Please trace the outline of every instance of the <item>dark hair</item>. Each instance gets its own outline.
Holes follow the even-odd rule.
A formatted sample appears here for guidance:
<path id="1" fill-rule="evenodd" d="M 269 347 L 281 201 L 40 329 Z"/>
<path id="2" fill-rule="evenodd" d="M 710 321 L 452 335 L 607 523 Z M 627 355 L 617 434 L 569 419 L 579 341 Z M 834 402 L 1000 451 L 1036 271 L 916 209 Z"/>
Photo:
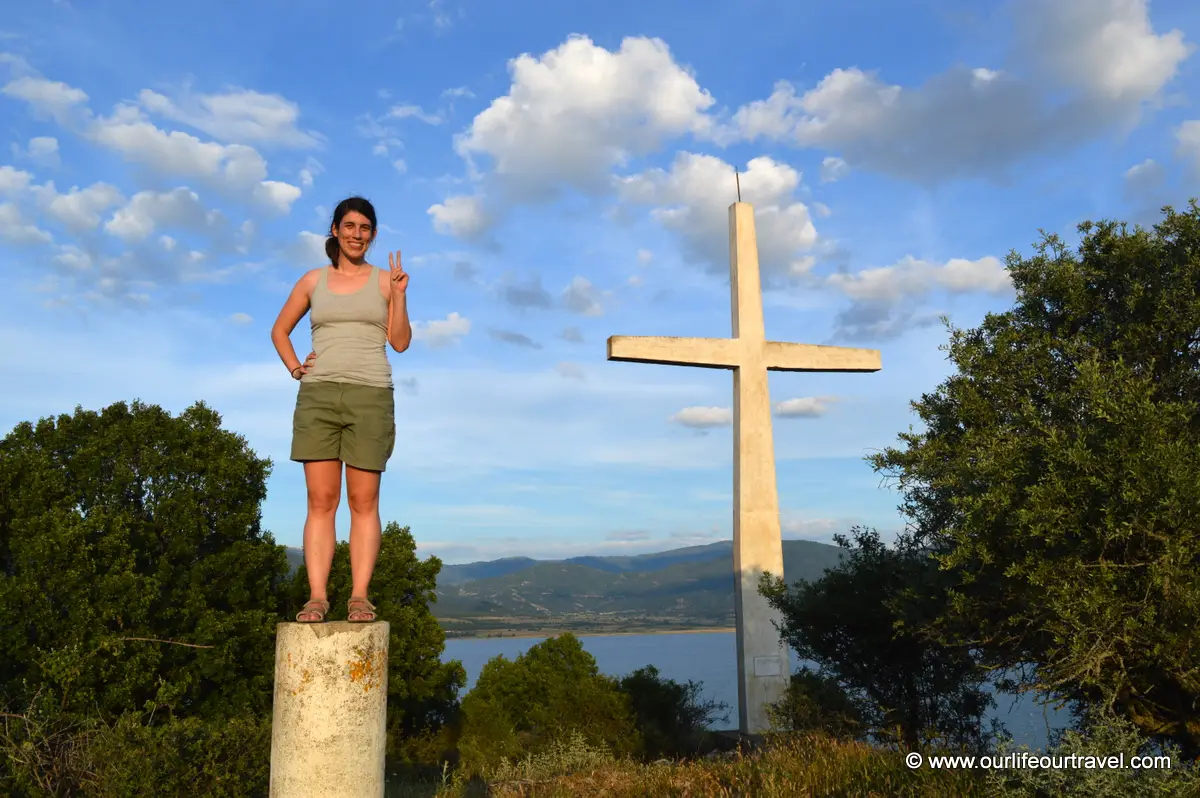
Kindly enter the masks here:
<path id="1" fill-rule="evenodd" d="M 377 226 L 377 219 L 374 207 L 368 200 L 359 196 L 352 196 L 341 201 L 337 206 L 334 211 L 330 230 L 339 227 L 346 213 L 354 211 L 361 214 L 367 218 L 371 225 L 373 233 Z M 338 264 L 339 246 L 337 239 L 333 234 L 329 232 L 325 245 L 326 254 L 330 258 L 332 265 L 336 268 Z"/>

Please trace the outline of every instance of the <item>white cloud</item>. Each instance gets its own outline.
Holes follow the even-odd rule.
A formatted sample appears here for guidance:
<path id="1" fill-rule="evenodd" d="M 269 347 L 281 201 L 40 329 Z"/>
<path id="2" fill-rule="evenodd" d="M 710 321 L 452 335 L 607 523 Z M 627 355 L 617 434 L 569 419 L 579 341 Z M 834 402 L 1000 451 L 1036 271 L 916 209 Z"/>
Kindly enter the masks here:
<path id="1" fill-rule="evenodd" d="M 432 23 L 436 29 L 441 30 L 447 29 L 453 25 L 453 18 L 446 12 L 442 6 L 443 0 L 429 0 L 428 5 Z"/>
<path id="2" fill-rule="evenodd" d="M 88 95 L 81 90 L 60 82 L 32 76 L 23 76 L 10 81 L 0 90 L 3 94 L 27 102 L 39 116 L 52 118 L 60 124 L 68 125 L 76 108 L 84 104 L 88 99 Z"/>
<path id="3" fill-rule="evenodd" d="M 481 196 L 458 195 L 449 197 L 441 204 L 435 204 L 426 211 L 433 219 L 434 228 L 438 233 L 450 235 L 469 241 L 481 238 L 491 226 L 492 216 L 485 210 Z"/>
<path id="4" fill-rule="evenodd" d="M 256 203 L 271 211 L 286 212 L 300 195 L 298 188 L 282 182 L 267 180 L 267 164 L 256 150 L 246 145 L 205 142 L 189 134 L 178 131 L 167 132 L 150 123 L 138 109 L 130 106 L 119 106 L 110 117 L 97 119 L 87 132 L 89 138 L 121 155 L 125 160 L 142 165 L 162 174 L 202 180 L 232 196 L 244 197 L 248 191 Z"/>
<path id="5" fill-rule="evenodd" d="M 315 233 L 308 231 L 302 231 L 298 234 L 296 245 L 290 255 L 304 264 L 311 262 L 316 263 L 328 262 L 328 257 L 325 250 L 325 243 L 328 235 Z M 306 265 L 306 269 L 311 267 Z"/>
<path id="6" fill-rule="evenodd" d="M 392 162 L 393 167 L 397 172 L 397 173 L 402 175 L 407 173 L 407 165 L 405 160 L 401 159 L 397 159 Z"/>
<path id="7" fill-rule="evenodd" d="M 16 244 L 43 244 L 52 242 L 52 235 L 25 220 L 19 208 L 14 204 L 10 202 L 0 204 L 0 238 Z"/>
<path id="8" fill-rule="evenodd" d="M 414 105 L 396 105 L 391 108 L 384 118 L 399 119 L 414 118 L 431 125 L 437 125 L 441 124 L 443 120 L 439 115 L 426 113 L 420 106 Z"/>
<path id="9" fill-rule="evenodd" d="M 1054 2 L 1039 0 L 1019 0 L 1013 12 L 1020 40 L 1019 53 L 1037 66 L 1040 74 L 1066 87 L 1081 89 L 1087 96 L 1108 102 L 1138 104 L 1156 95 L 1174 76 L 1192 49 L 1179 29 L 1156 35 L 1150 22 L 1148 0 L 1061 0 Z"/>
<path id="10" fill-rule="evenodd" d="M 681 410 L 670 418 L 671 422 L 679 424 L 683 426 L 700 429 L 728 426 L 732 425 L 733 417 L 732 409 L 723 407 L 688 407 Z"/>
<path id="11" fill-rule="evenodd" d="M 267 180 L 263 180 L 253 187 L 252 195 L 255 200 L 263 209 L 279 215 L 287 215 L 290 211 L 292 205 L 302 194 L 301 189 L 286 182 Z"/>
<path id="12" fill-rule="evenodd" d="M 60 165 L 61 161 L 57 138 L 41 136 L 32 138 L 24 148 L 14 142 L 11 146 L 14 156 L 18 158 L 23 158 L 44 167 L 54 168 Z"/>
<path id="13" fill-rule="evenodd" d="M 298 148 L 316 147 L 322 140 L 316 133 L 300 131 L 296 126 L 300 115 L 298 105 L 282 96 L 241 89 L 232 89 L 223 93 L 194 95 L 186 93 L 176 101 L 152 90 L 142 90 L 138 96 L 138 103 L 149 113 L 184 124 L 207 134 L 217 140 L 229 143 L 260 142 L 264 144 Z"/>
<path id="14" fill-rule="evenodd" d="M 304 168 L 300 170 L 298 175 L 301 185 L 306 188 L 310 188 L 313 184 L 316 176 L 324 172 L 324 168 L 322 164 L 314 158 L 310 156 L 306 159 L 306 164 Z"/>
<path id="15" fill-rule="evenodd" d="M 268 211 L 286 213 L 301 191 L 283 182 L 267 180 L 267 164 L 255 149 L 243 144 L 222 144 L 204 141 L 181 131 L 165 131 L 152 124 L 139 107 L 120 103 L 109 117 L 96 117 L 84 104 L 89 97 L 82 90 L 39 77 L 23 76 L 7 83 L 2 92 L 29 103 L 35 112 L 55 118 L 60 124 L 73 128 L 72 115 L 78 108 L 78 127 L 86 138 L 115 152 L 128 162 L 136 163 L 162 175 L 202 180 L 234 200 L 248 197 Z M 251 138 L 285 134 L 287 110 L 270 107 L 270 97 L 249 93 L 201 97 L 199 107 L 207 115 L 191 118 L 160 94 L 143 92 L 142 99 L 157 111 L 177 117 L 185 116 L 206 128 L 229 135 L 244 134 Z"/>
<path id="16" fill-rule="evenodd" d="M 1150 27 L 1146 0 L 1017 0 L 1012 10 L 1017 35 L 1009 59 L 1028 70 L 1023 74 L 977 67 L 955 66 L 914 89 L 891 84 L 858 68 L 836 69 L 803 94 L 787 81 L 777 83 L 769 99 L 744 105 L 734 116 L 734 128 L 747 140 L 762 137 L 835 150 L 849 163 L 908 178 L 924 180 L 1000 172 L 1024 155 L 1090 139 L 1110 126 L 1135 122 L 1144 104 L 1155 99 L 1191 51 L 1178 30 L 1157 36 Z"/>
<path id="17" fill-rule="evenodd" d="M 446 319 L 426 322 L 416 321 L 412 323 L 414 340 L 421 341 L 432 347 L 437 348 L 457 343 L 468 334 L 471 328 L 470 320 L 461 316 L 456 312 L 450 312 Z"/>
<path id="18" fill-rule="evenodd" d="M 980 292 L 1001 296 L 1012 293 L 1011 279 L 1003 263 L 995 257 L 988 256 L 976 260 L 952 259 L 943 264 L 920 260 L 908 256 L 892 266 L 868 269 L 853 274 L 837 273 L 827 276 L 824 284 L 849 296 L 853 302 L 835 317 L 835 338 L 853 341 L 884 340 L 897 337 L 910 329 L 930 326 L 938 322 L 938 315 L 918 311 L 920 301 L 936 291 L 958 294 Z"/>
<path id="19" fill-rule="evenodd" d="M 683 152 L 678 155 L 668 171 L 652 169 L 635 176 L 616 178 L 619 194 L 627 202 L 656 206 L 651 215 L 664 226 L 680 235 L 685 257 L 693 262 L 705 264 L 711 272 L 728 272 L 728 207 L 736 198 L 733 167 L 715 156 Z M 810 253 L 817 241 L 817 234 L 806 205 L 792 198 L 801 181 L 801 174 L 791 167 L 767 157 L 752 159 L 741 176 L 742 199 L 754 206 L 760 263 L 765 283 L 773 277 L 795 277 L 807 274 L 812 264 Z"/>
<path id="20" fill-rule="evenodd" d="M 897 302 L 902 299 L 921 297 L 937 289 L 958 293 L 981 291 L 1001 296 L 1011 290 L 1011 279 L 1003 263 L 995 257 L 988 256 L 977 260 L 952 259 L 941 265 L 907 256 L 895 265 L 864 270 L 853 274 L 832 274 L 827 279 L 828 284 L 855 300 Z"/>
<path id="21" fill-rule="evenodd" d="M 471 99 L 475 97 L 474 93 L 467 87 L 463 86 L 461 87 L 456 87 L 444 90 L 441 95 L 443 99 L 456 99 L 460 98 Z"/>
<path id="22" fill-rule="evenodd" d="M 493 101 L 455 142 L 458 152 L 470 162 L 483 155 L 492 161 L 491 181 L 504 195 L 501 201 L 537 201 L 551 198 L 563 186 L 589 191 L 606 191 L 611 170 L 626 163 L 630 157 L 655 151 L 664 141 L 688 133 L 704 135 L 712 126 L 705 112 L 715 102 L 686 70 L 675 62 L 666 44 L 658 39 L 631 37 L 623 40 L 619 50 L 612 53 L 583 36 L 572 36 L 557 48 L 538 57 L 525 53 L 509 63 L 512 81 L 508 94 Z"/>
<path id="23" fill-rule="evenodd" d="M 1148 159 L 1131 167 L 1124 173 L 1125 193 L 1127 199 L 1136 201 L 1146 197 L 1155 195 L 1162 186 L 1166 177 L 1166 171 L 1162 166 L 1152 159 Z"/>
<path id="24" fill-rule="evenodd" d="M 33 176 L 28 172 L 6 165 L 0 167 L 0 195 L 14 195 L 22 192 L 30 186 Z"/>
<path id="25" fill-rule="evenodd" d="M 801 539 L 831 542 L 834 535 L 840 532 L 844 533 L 855 523 L 850 519 L 818 518 L 809 518 L 795 511 L 781 508 L 780 517 L 781 534 L 788 539 Z"/>
<path id="26" fill-rule="evenodd" d="M 99 182 L 83 189 L 74 186 L 65 194 L 58 194 L 52 181 L 44 185 L 34 189 L 35 196 L 45 212 L 64 225 L 71 233 L 78 233 L 94 229 L 99 225 L 103 214 L 124 200 L 122 194 L 116 187 L 106 183 Z"/>
<path id="27" fill-rule="evenodd" d="M 651 251 L 644 249 L 639 249 L 636 256 L 639 263 L 643 265 L 650 263 L 653 259 L 653 254 Z"/>
<path id="28" fill-rule="evenodd" d="M 233 314 L 229 317 L 230 321 L 236 324 L 243 325 L 250 324 L 253 320 L 250 315 L 243 312 L 238 312 Z"/>
<path id="29" fill-rule="evenodd" d="M 593 286 L 590 281 L 581 276 L 576 276 L 562 293 L 562 300 L 565 307 L 572 312 L 594 317 L 603 315 L 604 309 L 601 301 L 605 294 Z"/>
<path id="30" fill-rule="evenodd" d="M 824 158 L 821 165 L 821 181 L 826 183 L 835 182 L 848 174 L 849 168 L 845 161 L 841 158 L 833 156 L 829 156 Z"/>
<path id="31" fill-rule="evenodd" d="M 815 418 L 824 415 L 828 410 L 831 403 L 836 401 L 836 397 L 826 396 L 819 397 L 802 397 L 785 400 L 775 404 L 775 415 L 782 418 Z"/>
<path id="32" fill-rule="evenodd" d="M 177 188 L 166 192 L 145 191 L 135 194 L 124 207 L 120 208 L 105 225 L 106 231 L 128 243 L 144 240 L 161 228 L 167 226 L 195 230 L 213 229 L 225 221 L 219 212 L 206 209 L 195 192 L 185 188 Z"/>

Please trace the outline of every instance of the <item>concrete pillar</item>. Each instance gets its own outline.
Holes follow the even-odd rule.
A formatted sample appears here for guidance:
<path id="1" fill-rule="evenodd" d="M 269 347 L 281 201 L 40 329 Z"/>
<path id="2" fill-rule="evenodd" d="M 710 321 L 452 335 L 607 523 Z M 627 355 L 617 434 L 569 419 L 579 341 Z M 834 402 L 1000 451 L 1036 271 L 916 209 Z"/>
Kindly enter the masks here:
<path id="1" fill-rule="evenodd" d="M 389 624 L 383 621 L 368 623 L 331 622 L 319 623 L 280 623 L 277 631 L 270 784 L 270 798 L 380 798 L 384 797 Z"/>

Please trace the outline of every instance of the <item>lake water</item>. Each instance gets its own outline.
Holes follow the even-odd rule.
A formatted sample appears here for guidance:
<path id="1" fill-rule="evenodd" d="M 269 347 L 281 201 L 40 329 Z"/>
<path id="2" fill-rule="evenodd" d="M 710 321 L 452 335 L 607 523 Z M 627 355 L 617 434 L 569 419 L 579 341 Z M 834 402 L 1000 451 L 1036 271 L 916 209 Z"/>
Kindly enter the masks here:
<path id="1" fill-rule="evenodd" d="M 689 681 L 701 683 L 705 699 L 723 702 L 729 707 L 727 720 L 717 719 L 713 728 L 737 728 L 736 636 L 733 632 L 580 636 L 584 649 L 593 655 L 601 672 L 618 678 L 646 665 L 656 665 L 661 676 L 682 683 Z M 1000 695 L 992 715 L 1001 719 L 1017 745 L 1027 745 L 1035 749 L 1045 747 L 1050 730 L 1065 727 L 1070 719 L 1066 711 L 1039 706 L 1031 699 L 1023 698 L 1015 702 L 1011 696 Z M 512 660 L 545 638 L 513 638 L 447 639 L 443 661 L 456 659 L 462 662 L 467 674 L 469 691 L 487 660 L 500 655 Z M 798 669 L 802 663 L 794 663 L 793 668 Z"/>

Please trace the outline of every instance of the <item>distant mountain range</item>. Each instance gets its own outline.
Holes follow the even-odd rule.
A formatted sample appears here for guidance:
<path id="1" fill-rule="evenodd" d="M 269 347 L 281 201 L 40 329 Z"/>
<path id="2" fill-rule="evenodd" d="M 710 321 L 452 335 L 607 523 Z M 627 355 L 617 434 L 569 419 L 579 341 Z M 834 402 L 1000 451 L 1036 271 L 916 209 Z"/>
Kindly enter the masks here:
<path id="1" fill-rule="evenodd" d="M 519 557 L 444 566 L 439 576 L 434 612 L 450 636 L 543 633 L 565 630 L 581 632 L 642 631 L 730 627 L 734 620 L 732 541 L 632 556 L 582 556 L 557 561 Z M 789 583 L 816 580 L 840 561 L 843 552 L 838 546 L 802 540 L 784 540 L 784 576 Z M 289 561 L 296 567 L 303 561 L 301 550 L 288 547 Z"/>

